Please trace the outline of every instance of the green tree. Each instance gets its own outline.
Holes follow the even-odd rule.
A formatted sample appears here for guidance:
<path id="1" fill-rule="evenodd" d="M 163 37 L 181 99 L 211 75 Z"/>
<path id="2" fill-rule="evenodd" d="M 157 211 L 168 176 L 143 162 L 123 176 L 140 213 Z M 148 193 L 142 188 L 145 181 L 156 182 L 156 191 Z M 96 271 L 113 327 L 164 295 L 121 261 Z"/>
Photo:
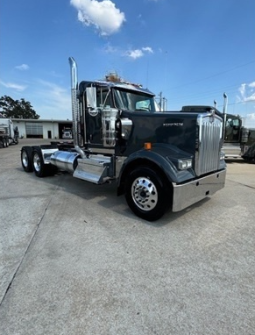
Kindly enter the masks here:
<path id="1" fill-rule="evenodd" d="M 31 103 L 22 98 L 19 100 L 15 100 L 10 97 L 5 95 L 0 98 L 0 113 L 6 117 L 7 118 L 15 118 L 34 119 L 38 119 L 41 117 L 35 111 L 32 106 Z"/>

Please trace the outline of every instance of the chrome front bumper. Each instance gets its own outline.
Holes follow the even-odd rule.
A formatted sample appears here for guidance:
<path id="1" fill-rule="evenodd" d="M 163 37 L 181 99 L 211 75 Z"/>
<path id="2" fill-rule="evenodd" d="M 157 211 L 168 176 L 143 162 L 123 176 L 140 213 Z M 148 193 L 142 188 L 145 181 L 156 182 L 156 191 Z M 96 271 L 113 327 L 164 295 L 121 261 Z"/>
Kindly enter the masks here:
<path id="1" fill-rule="evenodd" d="M 226 169 L 225 169 L 209 175 L 189 182 L 181 185 L 173 184 L 173 198 L 172 211 L 176 212 L 188 207 L 197 202 L 213 194 L 224 187 L 226 175 Z"/>

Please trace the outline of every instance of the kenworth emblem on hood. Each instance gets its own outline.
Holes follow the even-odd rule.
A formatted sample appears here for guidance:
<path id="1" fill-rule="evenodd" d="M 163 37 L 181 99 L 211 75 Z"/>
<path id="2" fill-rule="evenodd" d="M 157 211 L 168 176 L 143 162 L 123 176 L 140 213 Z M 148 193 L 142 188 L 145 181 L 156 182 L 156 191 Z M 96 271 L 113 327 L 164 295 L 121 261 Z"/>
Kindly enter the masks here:
<path id="1" fill-rule="evenodd" d="M 183 126 L 183 122 L 175 122 L 171 123 L 163 123 L 163 127 L 170 127 Z"/>

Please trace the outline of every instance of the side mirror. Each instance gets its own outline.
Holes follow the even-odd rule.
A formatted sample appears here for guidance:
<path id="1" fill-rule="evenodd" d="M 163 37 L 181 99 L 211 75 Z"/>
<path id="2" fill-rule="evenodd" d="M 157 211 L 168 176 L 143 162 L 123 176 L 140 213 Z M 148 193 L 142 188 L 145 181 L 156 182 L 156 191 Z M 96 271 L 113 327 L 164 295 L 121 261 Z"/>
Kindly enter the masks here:
<path id="1" fill-rule="evenodd" d="M 96 88 L 94 87 L 87 87 L 86 89 L 87 105 L 88 108 L 95 109 L 97 108 L 97 103 L 96 92 Z"/>

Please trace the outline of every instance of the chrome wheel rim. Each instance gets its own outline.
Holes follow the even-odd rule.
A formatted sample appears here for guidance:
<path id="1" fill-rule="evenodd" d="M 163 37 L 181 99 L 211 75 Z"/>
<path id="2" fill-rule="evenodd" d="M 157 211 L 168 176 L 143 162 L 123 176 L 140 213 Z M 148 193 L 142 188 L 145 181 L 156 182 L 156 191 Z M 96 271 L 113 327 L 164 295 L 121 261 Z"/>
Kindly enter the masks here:
<path id="1" fill-rule="evenodd" d="M 41 161 L 39 156 L 38 153 L 35 153 L 33 157 L 33 161 L 34 169 L 38 172 L 40 172 L 41 168 Z"/>
<path id="2" fill-rule="evenodd" d="M 132 185 L 132 189 L 131 190 L 132 194 L 132 198 L 137 207 L 145 211 L 150 211 L 155 208 L 158 202 L 158 194 L 157 189 L 155 185 L 152 181 L 147 178 L 140 177 L 136 179 L 135 179 Z"/>
<path id="3" fill-rule="evenodd" d="M 24 167 L 28 167 L 28 156 L 26 152 L 24 150 L 22 153 L 22 162 Z"/>

